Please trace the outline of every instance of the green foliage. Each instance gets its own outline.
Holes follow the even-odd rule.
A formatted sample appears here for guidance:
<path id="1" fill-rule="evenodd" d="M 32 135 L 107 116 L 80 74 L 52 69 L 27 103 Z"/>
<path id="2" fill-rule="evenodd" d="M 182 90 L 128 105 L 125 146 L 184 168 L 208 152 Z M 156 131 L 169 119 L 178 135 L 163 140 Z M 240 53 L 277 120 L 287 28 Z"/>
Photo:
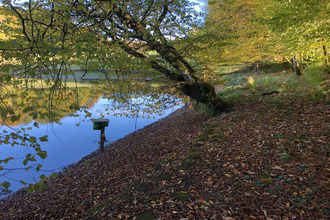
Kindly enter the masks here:
<path id="1" fill-rule="evenodd" d="M 43 181 L 40 181 L 35 184 L 30 184 L 28 188 L 28 192 L 31 193 L 37 193 L 42 191 L 48 189 L 48 185 L 47 183 Z M 40 179 L 45 179 L 44 175 L 43 177 L 42 175 Z"/>
<path id="2" fill-rule="evenodd" d="M 328 12 L 330 8 L 330 3 L 326 1 L 308 0 L 293 1 L 287 0 L 281 1 L 268 1 L 265 5 L 265 12 L 269 13 L 268 15 L 270 27 L 276 32 L 282 34 L 282 39 L 284 39 L 288 42 L 290 41 L 292 46 L 302 46 L 307 45 L 313 43 L 320 43 L 327 38 L 330 34 L 328 27 L 329 25 L 329 16 Z"/>
<path id="3" fill-rule="evenodd" d="M 271 72 L 273 68 L 266 67 L 268 73 L 264 72 L 260 74 L 250 73 L 235 71 L 232 73 L 223 75 L 223 78 L 227 84 L 217 93 L 221 98 L 227 102 L 233 103 L 252 100 L 259 97 L 263 94 L 271 93 L 275 91 L 274 95 L 268 97 L 272 98 L 265 102 L 281 102 L 281 96 L 291 95 L 298 96 L 314 100 L 320 100 L 327 97 L 329 90 L 329 75 L 327 74 L 323 65 L 319 63 L 320 64 L 315 64 L 307 65 L 305 69 L 304 74 L 302 77 L 297 76 L 291 72 L 275 68 L 276 72 Z"/>
<path id="4" fill-rule="evenodd" d="M 309 63 L 316 60 L 322 60 L 323 64 L 329 67 L 329 27 L 329 16 L 330 4 L 326 1 L 306 1 L 308 0 L 296 1 L 286 0 L 280 1 L 274 0 L 270 1 L 260 0 L 243 0 L 225 1 L 208 0 L 209 13 L 207 16 L 204 28 L 195 33 L 192 41 L 194 52 L 196 53 L 193 57 L 207 67 L 203 75 L 212 75 L 213 71 L 217 71 L 217 66 L 221 65 L 251 63 L 255 64 L 267 61 L 288 62 L 295 55 L 300 63 Z"/>
<path id="5" fill-rule="evenodd" d="M 263 21 L 268 24 L 268 26 L 272 32 L 276 36 L 277 42 L 283 44 L 282 51 L 290 56 L 296 54 L 300 54 L 301 61 L 306 58 L 307 60 L 320 59 L 329 61 L 329 55 L 326 51 L 330 45 L 329 37 L 330 33 L 329 29 L 330 23 L 329 15 L 330 5 L 329 1 L 305 0 L 295 1 L 287 0 L 279 1 L 275 0 L 269 1 L 265 1 L 261 0 L 260 2 L 264 5 L 264 12 Z"/>
<path id="6" fill-rule="evenodd" d="M 259 2 L 256 0 L 244 0 L 224 1 L 208 0 L 208 6 L 210 11 L 206 19 L 206 24 L 203 30 L 208 37 L 208 40 L 212 42 L 208 48 L 200 52 L 207 57 L 200 59 L 204 60 L 212 65 L 227 64 L 233 64 L 249 62 L 254 62 L 268 59 L 270 53 L 268 52 L 271 45 L 270 39 L 271 39 L 270 33 L 265 24 L 259 22 L 259 11 L 261 10 Z"/>
<path id="7" fill-rule="evenodd" d="M 2 163 L 7 164 L 9 161 L 15 159 L 12 157 L 8 157 L 8 158 L 1 160 L 0 161 L 0 165 Z"/>
<path id="8" fill-rule="evenodd" d="M 304 78 L 310 83 L 314 86 L 325 92 L 325 94 L 328 94 L 330 89 L 329 85 L 329 81 L 330 79 L 329 74 L 326 73 L 326 67 L 319 63 L 313 63 L 309 65 L 308 66 L 304 71 Z"/>
<path id="9" fill-rule="evenodd" d="M 48 135 L 44 135 L 44 136 L 39 138 L 40 141 L 43 142 L 47 142 L 48 140 Z"/>
<path id="10" fill-rule="evenodd" d="M 9 37 L 0 41 L 3 61 L 6 65 L 0 66 L 2 70 L 19 75 L 40 78 L 44 76 L 51 76 L 54 80 L 49 82 L 55 87 L 60 86 L 62 76 L 72 76 L 75 67 L 79 67 L 82 71 L 80 75 L 88 75 L 97 72 L 101 73 L 105 76 L 124 76 L 131 71 L 136 72 L 136 66 L 142 72 L 150 71 L 150 62 L 154 62 L 162 59 L 160 51 L 150 54 L 144 41 L 165 43 L 164 35 L 175 37 L 185 35 L 194 26 L 197 21 L 196 13 L 193 9 L 193 4 L 185 0 L 181 0 L 168 2 L 164 5 L 162 1 L 150 1 L 150 5 L 145 1 L 112 2 L 111 4 L 101 4 L 94 1 L 70 2 L 61 0 L 56 2 L 46 1 L 31 2 L 32 6 L 27 9 L 24 4 L 16 3 L 15 6 L 6 1 L 1 9 L 4 18 L 14 17 L 10 21 L 2 22 L 1 30 L 5 29 Z M 95 24 L 95 15 L 104 21 Z M 113 21 L 121 21 L 122 15 L 126 20 L 119 24 Z M 93 29 L 89 28 L 89 23 L 94 23 Z M 22 17 L 29 17 L 29 20 L 21 20 Z M 140 26 L 132 29 L 132 24 Z M 110 24 L 108 29 L 105 23 Z M 136 57 L 144 59 L 136 59 Z"/>
<path id="11" fill-rule="evenodd" d="M 8 190 L 11 185 L 9 182 L 6 181 L 2 183 L 1 182 L 0 186 L 4 188 L 6 190 Z"/>

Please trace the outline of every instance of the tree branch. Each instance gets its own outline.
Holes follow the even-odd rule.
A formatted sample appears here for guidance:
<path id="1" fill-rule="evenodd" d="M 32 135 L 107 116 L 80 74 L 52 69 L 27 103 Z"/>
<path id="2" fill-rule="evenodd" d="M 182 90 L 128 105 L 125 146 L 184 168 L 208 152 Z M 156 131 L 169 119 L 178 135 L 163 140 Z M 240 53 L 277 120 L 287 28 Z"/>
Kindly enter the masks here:
<path id="1" fill-rule="evenodd" d="M 22 31 L 25 36 L 28 40 L 30 43 L 31 41 L 31 40 L 28 35 L 26 31 L 25 20 L 23 17 L 18 11 L 12 4 L 10 4 L 10 8 L 18 15 L 22 23 Z"/>

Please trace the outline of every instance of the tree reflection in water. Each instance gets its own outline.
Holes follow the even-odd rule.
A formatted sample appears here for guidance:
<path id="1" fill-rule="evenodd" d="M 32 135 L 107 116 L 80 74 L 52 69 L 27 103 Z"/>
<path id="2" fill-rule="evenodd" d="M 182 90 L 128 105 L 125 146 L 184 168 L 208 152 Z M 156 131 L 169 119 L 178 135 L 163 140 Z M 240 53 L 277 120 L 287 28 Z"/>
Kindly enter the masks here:
<path id="1" fill-rule="evenodd" d="M 53 173 L 70 164 L 77 161 L 98 148 L 98 132 L 93 132 L 90 120 L 94 118 L 110 118 L 110 126 L 107 130 L 107 139 L 113 141 L 150 123 L 169 113 L 171 109 L 178 109 L 182 103 L 179 99 L 159 91 L 161 87 L 150 82 L 137 81 L 123 87 L 123 82 L 115 81 L 110 85 L 97 82 L 88 84 L 79 84 L 79 87 L 68 87 L 51 91 L 50 89 L 38 88 L 21 89 L 17 88 L 9 88 L 6 93 L 2 93 L 1 99 L 2 103 L 1 107 L 2 123 L 0 139 L 0 179 L 2 194 L 8 193 L 10 189 L 16 190 L 24 185 L 29 184 L 29 191 L 40 191 L 46 187 L 40 179 L 44 180 L 51 177 L 56 177 Z M 37 182 L 35 185 L 29 183 Z"/>

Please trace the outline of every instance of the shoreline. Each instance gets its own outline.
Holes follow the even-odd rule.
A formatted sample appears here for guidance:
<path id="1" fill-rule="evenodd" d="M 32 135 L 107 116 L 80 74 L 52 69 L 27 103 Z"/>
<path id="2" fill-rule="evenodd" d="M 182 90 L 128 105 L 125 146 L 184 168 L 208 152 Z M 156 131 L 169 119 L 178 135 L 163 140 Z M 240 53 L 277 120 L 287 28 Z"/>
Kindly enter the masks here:
<path id="1" fill-rule="evenodd" d="M 184 106 L 172 112 L 168 115 L 167 116 L 156 121 L 151 124 L 147 125 L 146 126 L 124 136 L 124 137 L 120 138 L 113 142 L 105 146 L 104 147 L 105 152 L 111 148 L 118 147 L 117 145 L 116 147 L 116 143 L 126 139 L 128 138 L 135 133 L 137 133 L 144 129 L 146 129 L 150 126 L 151 127 L 158 123 L 159 122 L 166 119 L 168 120 L 178 115 L 179 114 L 187 108 L 187 107 Z M 78 161 L 65 166 L 62 168 L 57 172 L 56 171 L 57 176 L 63 175 L 64 173 L 77 168 L 84 165 L 84 163 L 88 160 L 90 160 L 97 156 L 101 156 L 104 152 L 103 153 L 98 149 L 96 149 L 96 150 L 83 157 Z M 25 195 L 29 194 L 27 190 L 28 188 L 29 187 L 25 186 L 12 193 L 9 193 L 9 195 L 2 198 L 0 196 L 0 201 L 8 199 L 17 196 L 14 194 Z M 54 179 L 50 179 L 47 181 L 51 181 Z"/>
<path id="2" fill-rule="evenodd" d="M 117 140 L 110 144 L 105 146 L 105 150 L 102 154 L 98 149 L 89 154 L 82 158 L 80 160 L 65 167 L 60 171 L 55 174 L 59 175 L 54 179 L 47 180 L 47 184 L 52 188 L 55 183 L 59 180 L 57 179 L 63 178 L 73 173 L 82 168 L 85 168 L 85 163 L 90 160 L 92 163 L 103 158 L 106 154 L 124 154 L 128 151 L 135 150 L 135 145 L 126 145 L 123 143 L 129 142 L 133 142 L 141 137 L 145 138 L 146 133 L 150 133 L 153 131 L 157 131 L 170 122 L 174 122 L 185 114 L 199 114 L 184 106 L 183 107 L 171 113 L 167 116 L 153 123 L 126 135 L 126 136 Z M 0 204 L 10 202 L 21 200 L 26 197 L 37 196 L 48 191 L 47 189 L 39 193 L 30 193 L 27 191 L 28 187 L 24 187 L 15 192 L 12 193 L 4 198 L 0 199 Z"/>
<path id="3" fill-rule="evenodd" d="M 77 161 L 67 165 L 61 168 L 59 168 L 57 172 L 55 172 L 58 176 L 70 170 L 75 169 L 83 165 L 86 161 L 91 159 L 96 156 L 102 155 L 102 152 L 100 152 L 99 148 L 83 157 Z M 172 112 L 168 115 L 144 127 L 140 128 L 133 132 L 129 133 L 123 137 L 116 140 L 105 146 L 104 145 L 104 149 L 106 152 L 110 148 L 116 147 L 116 142 L 120 141 L 123 139 L 129 138 L 129 136 L 141 130 L 145 129 L 150 126 L 152 126 L 156 123 L 167 118 L 169 119 L 172 117 L 174 117 L 186 108 L 188 108 L 184 106 L 182 106 L 182 107 Z M 16 195 L 14 194 L 28 194 L 27 190 L 29 186 L 24 186 L 16 191 L 9 193 L 6 197 L 6 194 L 2 199 L 0 196 L 0 201 Z M 52 181 L 52 179 L 51 179 L 47 181 Z"/>

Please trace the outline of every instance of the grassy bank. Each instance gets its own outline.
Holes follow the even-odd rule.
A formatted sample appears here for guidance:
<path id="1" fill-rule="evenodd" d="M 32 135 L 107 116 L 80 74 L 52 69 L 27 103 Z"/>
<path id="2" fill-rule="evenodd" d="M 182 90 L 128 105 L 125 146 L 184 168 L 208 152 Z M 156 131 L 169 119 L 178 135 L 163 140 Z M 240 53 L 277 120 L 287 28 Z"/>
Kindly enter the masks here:
<path id="1" fill-rule="evenodd" d="M 218 95 L 228 102 L 235 103 L 244 101 L 253 100 L 263 95 L 265 96 L 274 94 L 278 94 L 274 98 L 278 97 L 281 98 L 284 96 L 294 98 L 298 98 L 318 101 L 316 100 L 327 99 L 329 102 L 330 84 L 330 78 L 329 74 L 325 73 L 325 69 L 323 67 L 316 63 L 305 68 L 302 76 L 298 76 L 293 73 L 291 69 L 275 67 L 268 67 L 265 71 L 261 70 L 260 72 L 256 73 L 245 67 L 236 66 L 231 68 L 221 68 L 219 74 L 225 82 L 220 88 L 220 91 L 218 91 Z"/>

